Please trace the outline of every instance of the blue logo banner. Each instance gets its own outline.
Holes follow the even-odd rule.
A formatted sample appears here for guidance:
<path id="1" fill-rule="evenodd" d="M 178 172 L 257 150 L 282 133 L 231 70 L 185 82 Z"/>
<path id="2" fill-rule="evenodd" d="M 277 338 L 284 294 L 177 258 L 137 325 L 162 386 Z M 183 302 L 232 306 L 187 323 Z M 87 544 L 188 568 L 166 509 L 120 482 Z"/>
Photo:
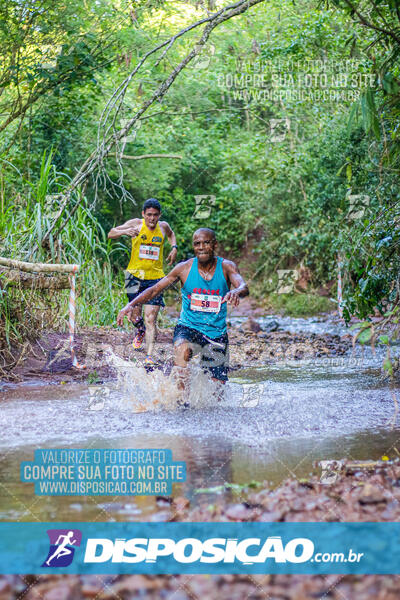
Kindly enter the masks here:
<path id="1" fill-rule="evenodd" d="M 40 573 L 101 574 L 169 574 L 287 573 L 292 574 L 400 574 L 400 523 L 192 523 L 0 523 L 0 574 Z"/>

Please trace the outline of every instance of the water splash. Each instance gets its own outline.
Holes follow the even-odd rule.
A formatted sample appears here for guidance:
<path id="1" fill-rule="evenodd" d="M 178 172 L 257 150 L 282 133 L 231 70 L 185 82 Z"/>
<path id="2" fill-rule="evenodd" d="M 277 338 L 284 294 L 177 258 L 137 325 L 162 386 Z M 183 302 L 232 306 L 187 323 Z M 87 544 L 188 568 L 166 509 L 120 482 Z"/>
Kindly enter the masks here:
<path id="1" fill-rule="evenodd" d="M 214 405 L 219 401 L 226 401 L 228 388 L 225 390 L 223 385 L 211 380 L 194 359 L 185 371 L 185 389 L 179 389 L 179 381 L 182 376 L 182 370 L 177 367 L 172 367 L 171 363 L 167 362 L 162 369 L 156 367 L 151 371 L 138 361 L 128 361 L 113 353 L 110 349 L 106 356 L 108 362 L 116 372 L 117 380 L 113 387 L 120 395 L 124 403 L 132 407 L 133 412 L 166 411 L 171 411 L 187 407 L 194 409 L 203 409 Z"/>

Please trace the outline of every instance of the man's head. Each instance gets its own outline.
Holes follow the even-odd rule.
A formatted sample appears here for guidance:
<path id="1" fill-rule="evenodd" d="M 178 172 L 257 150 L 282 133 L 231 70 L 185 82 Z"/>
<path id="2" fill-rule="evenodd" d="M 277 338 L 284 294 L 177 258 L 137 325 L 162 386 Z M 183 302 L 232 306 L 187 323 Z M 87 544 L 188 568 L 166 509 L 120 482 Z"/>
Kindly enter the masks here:
<path id="1" fill-rule="evenodd" d="M 150 198 L 144 202 L 142 210 L 142 216 L 145 222 L 146 226 L 150 229 L 154 229 L 159 221 L 161 214 L 161 206 L 159 201 L 153 198 Z"/>
<path id="2" fill-rule="evenodd" d="M 193 237 L 193 246 L 195 255 L 198 259 L 199 263 L 206 263 L 213 259 L 215 255 L 215 250 L 217 242 L 216 237 L 214 230 L 207 228 L 199 228 L 194 232 Z"/>

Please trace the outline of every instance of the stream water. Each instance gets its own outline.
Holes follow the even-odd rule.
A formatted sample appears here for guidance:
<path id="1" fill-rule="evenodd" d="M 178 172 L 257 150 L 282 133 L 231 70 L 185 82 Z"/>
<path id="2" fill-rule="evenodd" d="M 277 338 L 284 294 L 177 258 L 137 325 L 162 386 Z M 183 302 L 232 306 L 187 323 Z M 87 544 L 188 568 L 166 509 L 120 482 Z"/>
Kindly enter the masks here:
<path id="1" fill-rule="evenodd" d="M 12 386 L 2 390 L 0 418 L 0 520 L 66 520 L 146 520 L 159 508 L 154 497 L 94 497 L 33 496 L 33 485 L 19 482 L 19 464 L 21 460 L 32 460 L 35 448 L 171 448 L 175 460 L 185 460 L 187 464 L 187 481 L 181 485 L 174 484 L 174 495 L 185 495 L 193 503 L 215 503 L 233 491 L 223 489 L 223 484 L 268 480 L 275 486 L 289 476 L 304 477 L 312 471 L 314 461 L 329 459 L 378 459 L 384 454 L 392 456 L 400 452 L 400 429 L 394 411 L 394 394 L 381 374 L 382 350 L 374 357 L 369 349 L 336 358 L 287 362 L 260 368 L 244 368 L 233 373 L 222 400 L 217 402 L 207 379 L 195 371 L 190 401 L 192 409 L 184 410 L 176 408 L 176 391 L 170 380 L 159 371 L 147 375 L 143 369 L 117 361 L 119 380 L 108 386 L 97 385 L 36 385 Z M 322 333 L 335 324 L 325 321 L 288 319 L 281 328 Z M 198 493 L 198 489 L 211 488 L 222 486 L 222 495 L 216 490 Z"/>

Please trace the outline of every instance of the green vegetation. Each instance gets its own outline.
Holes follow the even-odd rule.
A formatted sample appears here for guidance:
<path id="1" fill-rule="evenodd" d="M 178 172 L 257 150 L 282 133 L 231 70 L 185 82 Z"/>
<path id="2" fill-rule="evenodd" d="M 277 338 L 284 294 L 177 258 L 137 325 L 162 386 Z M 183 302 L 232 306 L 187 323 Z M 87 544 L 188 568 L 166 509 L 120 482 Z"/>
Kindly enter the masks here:
<path id="1" fill-rule="evenodd" d="M 400 293 L 400 193 L 398 184 L 400 164 L 400 60 L 400 14 L 397 0 L 384 2 L 335 0 L 323 4 L 313 0 L 295 4 L 289 0 L 262 2 L 215 27 L 202 53 L 184 67 L 168 91 L 147 110 L 112 151 L 102 157 L 97 168 L 75 186 L 61 212 L 62 196 L 96 147 L 102 147 L 104 130 L 117 134 L 161 85 L 199 39 L 202 28 L 192 29 L 168 47 L 149 56 L 119 98 L 114 94 L 150 50 L 196 21 L 229 4 L 224 0 L 176 2 L 153 0 L 112 4 L 109 0 L 43 4 L 0 0 L 2 64 L 0 74 L 0 255 L 21 260 L 80 263 L 78 322 L 86 325 L 111 324 L 122 302 L 123 270 L 127 262 L 128 240 L 107 241 L 108 228 L 140 214 L 141 202 L 154 195 L 163 203 L 165 217 L 177 233 L 180 260 L 190 256 L 192 231 L 203 224 L 216 228 L 223 254 L 238 258 L 246 275 L 253 277 L 253 292 L 264 304 L 297 316 L 331 309 L 335 303 L 310 292 L 328 284 L 335 299 L 338 265 L 343 279 L 343 312 L 347 321 L 354 315 L 369 323 L 374 311 L 386 315 L 381 335 L 397 336 Z M 310 272 L 307 293 L 277 294 L 278 271 L 301 269 Z M 1 317 L 7 336 L 18 331 L 7 294 L 1 287 Z M 208 196 L 209 216 L 196 218 L 196 196 Z M 67 292 L 59 292 L 60 324 L 65 319 Z M 154 154 L 169 155 L 159 158 L 142 158 Z M 110 98 L 109 113 L 103 112 Z"/>
<path id="2" fill-rule="evenodd" d="M 96 384 L 100 382 L 101 380 L 96 370 L 93 371 L 88 373 L 87 376 L 87 382 L 89 385 L 92 384 Z"/>
<path id="3" fill-rule="evenodd" d="M 311 316 L 332 311 L 333 303 L 329 298 L 312 294 L 305 294 L 299 293 L 297 294 L 273 294 L 268 297 L 268 303 L 274 311 L 283 313 L 283 314 L 295 317 L 304 317 Z"/>

